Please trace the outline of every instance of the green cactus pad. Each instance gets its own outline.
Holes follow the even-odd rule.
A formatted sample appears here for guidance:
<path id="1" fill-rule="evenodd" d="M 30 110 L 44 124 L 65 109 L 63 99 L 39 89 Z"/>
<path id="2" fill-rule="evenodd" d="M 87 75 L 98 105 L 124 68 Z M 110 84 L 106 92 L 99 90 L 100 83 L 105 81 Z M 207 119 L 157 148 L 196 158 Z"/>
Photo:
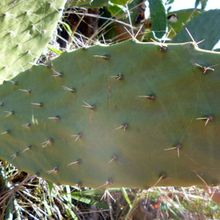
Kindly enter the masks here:
<path id="1" fill-rule="evenodd" d="M 33 0 L 19 0 L 13 1 L 7 0 L 3 0 L 0 4 L 0 25 L 1 29 L 0 36 L 1 45 L 0 52 L 0 85 L 5 79 L 9 79 L 28 68 L 38 59 L 42 52 L 45 47 L 51 38 L 53 31 L 54 31 L 61 16 L 61 13 L 64 6 L 65 2 L 64 0 L 54 0 L 56 1 L 44 0 L 39 1 Z"/>
<path id="2" fill-rule="evenodd" d="M 219 162 L 220 148 L 220 104 L 219 100 L 220 90 L 220 53 L 204 51 L 194 48 L 192 43 L 178 44 L 170 44 L 166 47 L 151 43 L 136 43 L 132 41 L 127 41 L 122 43 L 110 46 L 96 46 L 86 49 L 80 49 L 70 53 L 65 53 L 53 61 L 47 66 L 37 66 L 19 75 L 11 81 L 5 82 L 0 88 L 0 141 L 1 145 L 0 152 L 1 158 L 10 161 L 18 168 L 37 175 L 59 184 L 81 184 L 94 187 L 117 187 L 121 186 L 136 187 L 146 187 L 154 185 L 164 185 L 187 186 L 195 184 L 202 185 L 201 177 L 209 184 L 220 184 L 220 166 Z"/>
<path id="3" fill-rule="evenodd" d="M 184 26 L 197 16 L 202 12 L 201 10 L 192 8 L 193 9 L 185 9 L 171 12 L 168 14 L 168 18 L 169 30 L 168 35 L 167 37 L 172 39 L 175 36 L 182 30 Z M 187 40 L 183 42 L 185 42 L 192 40 L 188 38 L 187 38 Z"/>
<path id="4" fill-rule="evenodd" d="M 199 47 L 203 49 L 212 50 L 216 43 L 218 43 L 220 36 L 219 22 L 220 14 L 220 10 L 210 10 L 205 12 L 204 12 L 194 18 L 188 23 L 185 26 L 188 30 L 196 42 L 200 42 Z M 191 40 L 192 40 L 188 32 L 187 32 L 184 27 L 175 37 L 172 42 L 185 42 Z"/>

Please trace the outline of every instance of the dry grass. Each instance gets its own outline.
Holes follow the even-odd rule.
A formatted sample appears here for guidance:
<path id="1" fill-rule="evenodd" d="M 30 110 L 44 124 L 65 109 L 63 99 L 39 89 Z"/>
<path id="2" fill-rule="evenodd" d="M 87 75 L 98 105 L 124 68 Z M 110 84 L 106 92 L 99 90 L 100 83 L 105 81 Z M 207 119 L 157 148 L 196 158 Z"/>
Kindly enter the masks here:
<path id="1" fill-rule="evenodd" d="M 54 219 L 95 220 L 136 220 L 159 219 L 179 219 L 192 220 L 196 219 L 200 220 L 207 219 L 220 219 L 220 205 L 214 202 L 206 190 L 194 186 L 187 188 L 165 187 L 153 187 L 146 190 L 125 188 L 117 188 L 102 190 L 98 190 L 87 188 L 80 188 L 76 186 L 56 185 L 48 182 L 36 176 L 28 176 L 26 173 L 17 171 L 14 167 L 7 163 L 1 161 L 2 172 L 5 186 L 1 188 L 0 197 L 0 208 L 1 214 L 0 219 L 21 219 L 39 220 L 43 219 L 48 220 Z"/>

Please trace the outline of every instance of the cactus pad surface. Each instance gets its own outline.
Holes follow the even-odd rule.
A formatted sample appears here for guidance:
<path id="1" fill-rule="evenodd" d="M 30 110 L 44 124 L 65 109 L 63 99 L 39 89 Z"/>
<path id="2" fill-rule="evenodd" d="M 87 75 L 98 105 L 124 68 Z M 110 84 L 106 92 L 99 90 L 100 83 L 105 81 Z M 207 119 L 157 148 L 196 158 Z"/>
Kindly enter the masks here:
<path id="1" fill-rule="evenodd" d="M 0 146 L 0 157 L 9 161 L 18 168 L 43 177 L 58 184 L 81 184 L 94 187 L 126 186 L 133 187 L 146 187 L 154 185 L 164 185 L 187 186 L 195 184 L 202 185 L 201 177 L 209 184 L 220 184 L 220 166 L 219 162 L 220 148 L 220 104 L 219 100 L 220 90 L 220 54 L 216 52 L 209 52 L 197 49 L 191 43 L 162 45 L 151 43 L 137 43 L 133 41 L 127 41 L 122 43 L 110 46 L 94 46 L 90 48 L 79 49 L 73 52 L 63 54 L 46 66 L 36 66 L 0 86 Z"/>
<path id="2" fill-rule="evenodd" d="M 218 43 L 220 36 L 220 30 L 218 27 L 219 23 L 218 23 L 220 16 L 220 10 L 210 10 L 205 12 L 204 12 L 199 15 L 186 24 L 184 28 L 177 34 L 173 40 L 173 42 L 185 42 L 191 40 L 185 28 L 189 29 L 188 30 L 191 34 L 196 42 L 200 42 L 199 45 L 200 48 L 208 50 L 212 50 L 214 46 Z"/>
<path id="3" fill-rule="evenodd" d="M 48 0 L 43 0 L 39 1 L 33 0 L 17 0 L 13 1 L 9 0 L 2 0 L 0 4 L 0 25 L 1 29 L 0 36 L 1 45 L 0 52 L 0 83 L 2 83 L 4 79 L 9 79 L 30 67 L 39 57 L 51 38 L 52 34 L 54 31 L 61 16 L 62 12 L 65 2 L 64 0 L 56 0 L 52 1 Z"/>

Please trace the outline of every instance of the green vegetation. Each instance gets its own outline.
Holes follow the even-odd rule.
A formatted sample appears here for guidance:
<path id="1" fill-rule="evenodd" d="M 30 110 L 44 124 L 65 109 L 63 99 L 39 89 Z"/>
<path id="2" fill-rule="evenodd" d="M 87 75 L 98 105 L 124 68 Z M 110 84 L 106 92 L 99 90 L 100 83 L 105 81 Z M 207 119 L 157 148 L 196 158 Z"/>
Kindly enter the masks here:
<path id="1" fill-rule="evenodd" d="M 218 26 L 219 10 L 204 11 L 207 1 L 197 0 L 193 9 L 170 12 L 173 1 L 149 0 L 146 6 L 143 0 L 79 1 L 38 1 L 16 1 L 6 0 L 1 3 L 0 18 L 2 44 L 0 69 L 1 73 L 0 98 L 0 156 L 1 160 L 0 181 L 0 219 L 125 219 L 129 220 L 156 219 L 220 219 L 220 192 L 218 187 L 212 187 L 220 183 L 219 168 L 219 119 L 220 105 L 218 100 L 219 88 L 219 53 L 212 51 L 220 36 Z M 149 17 L 145 17 L 145 10 L 149 10 Z M 182 188 L 194 185 L 198 187 Z"/>
<path id="2" fill-rule="evenodd" d="M 219 150 L 218 144 L 220 140 L 217 134 L 219 130 L 219 116 L 220 106 L 216 94 L 220 93 L 218 82 L 220 78 L 219 73 L 219 54 L 195 49 L 193 44 L 167 44 L 165 48 L 156 43 L 136 43 L 131 40 L 111 46 L 94 46 L 87 49 L 80 49 L 70 53 L 64 53 L 59 57 L 46 66 L 35 67 L 15 77 L 13 81 L 5 82 L 0 88 L 0 99 L 4 103 L 1 109 L 1 133 L 0 140 L 2 145 L 0 155 L 20 169 L 43 177 L 58 184 L 73 184 L 80 183 L 86 186 L 98 187 L 109 183 L 114 187 L 146 187 L 154 184 L 161 177 L 160 185 L 166 185 L 187 186 L 202 183 L 196 175 L 200 175 L 210 184 L 216 184 L 220 181 L 218 160 Z"/>
<path id="3" fill-rule="evenodd" d="M 3 0 L 0 4 L 0 28 L 1 26 L 0 37 L 1 44 L 0 53 L 0 83 L 7 79 L 11 79 L 19 73 L 31 67 L 39 57 L 49 42 L 61 17 L 65 2 L 64 0 L 56 0 L 52 1 L 48 0 L 43 0 L 39 1 L 31 0 L 26 1 L 22 0 L 11 1 L 9 0 Z"/>

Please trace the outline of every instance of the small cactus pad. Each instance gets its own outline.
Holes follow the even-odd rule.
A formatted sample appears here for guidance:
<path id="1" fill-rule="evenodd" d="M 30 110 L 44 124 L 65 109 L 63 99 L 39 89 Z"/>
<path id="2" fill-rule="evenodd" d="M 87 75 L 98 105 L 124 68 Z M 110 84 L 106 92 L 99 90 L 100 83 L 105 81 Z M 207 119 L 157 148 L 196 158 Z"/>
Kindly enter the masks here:
<path id="1" fill-rule="evenodd" d="M 18 0 L 14 1 L 10 0 L 2 0 L 0 3 L 0 28 L 1 26 L 0 39 L 1 44 L 0 51 L 0 85 L 5 79 L 9 79 L 16 75 L 20 72 L 25 70 L 30 67 L 31 67 L 32 63 L 36 61 L 51 38 L 51 36 L 56 27 L 59 20 L 60 19 L 65 2 L 64 0 L 52 0 L 54 1 L 46 0 L 37 1 L 35 0 Z"/>
<path id="2" fill-rule="evenodd" d="M 80 184 L 93 187 L 117 187 L 121 186 L 136 187 L 146 187 L 156 185 L 164 185 L 187 186 L 194 184 L 203 185 L 201 178 L 209 184 L 220 184 L 219 146 L 220 140 L 220 54 L 216 52 L 210 52 L 196 49 L 192 43 L 178 44 L 171 44 L 164 46 L 154 43 L 137 43 L 133 41 L 127 41 L 122 43 L 110 46 L 96 46 L 80 49 L 70 53 L 65 53 L 53 61 L 47 66 L 37 66 L 20 74 L 11 81 L 6 81 L 0 88 L 0 157 L 12 163 L 18 168 L 37 175 L 59 184 Z"/>

